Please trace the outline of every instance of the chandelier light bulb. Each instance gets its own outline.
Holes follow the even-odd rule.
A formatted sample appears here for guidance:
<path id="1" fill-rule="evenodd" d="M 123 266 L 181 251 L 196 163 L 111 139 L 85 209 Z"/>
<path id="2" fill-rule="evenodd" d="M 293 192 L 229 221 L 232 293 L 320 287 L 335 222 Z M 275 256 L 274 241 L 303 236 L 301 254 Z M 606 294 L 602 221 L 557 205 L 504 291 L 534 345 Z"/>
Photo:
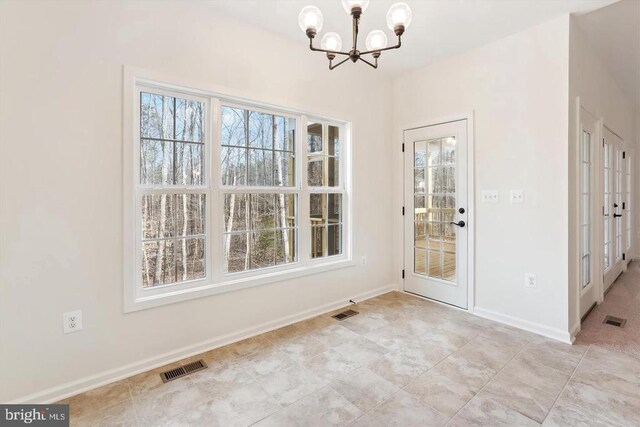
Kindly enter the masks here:
<path id="1" fill-rule="evenodd" d="M 372 51 L 383 49 L 387 47 L 388 40 L 386 33 L 380 30 L 372 30 L 368 35 L 366 39 L 366 44 L 367 50 Z"/>
<path id="2" fill-rule="evenodd" d="M 392 5 L 389 10 L 387 14 L 387 24 L 389 29 L 394 31 L 398 27 L 408 28 L 411 22 L 412 14 L 411 10 L 407 4 L 403 2 L 399 2 Z"/>
<path id="3" fill-rule="evenodd" d="M 362 13 L 364 13 L 369 4 L 369 0 L 342 0 L 342 3 L 345 10 L 349 15 L 354 7 L 356 7 L 360 8 Z"/>
<path id="4" fill-rule="evenodd" d="M 329 32 L 324 35 L 321 40 L 321 45 L 322 49 L 326 50 L 335 51 L 340 51 L 342 46 L 342 42 L 341 38 L 337 33 L 333 32 Z"/>
<path id="5" fill-rule="evenodd" d="M 299 25 L 302 31 L 306 33 L 311 30 L 316 33 L 320 32 L 322 28 L 323 21 L 323 17 L 321 11 L 317 7 L 313 6 L 305 6 L 301 11 L 299 15 Z"/>

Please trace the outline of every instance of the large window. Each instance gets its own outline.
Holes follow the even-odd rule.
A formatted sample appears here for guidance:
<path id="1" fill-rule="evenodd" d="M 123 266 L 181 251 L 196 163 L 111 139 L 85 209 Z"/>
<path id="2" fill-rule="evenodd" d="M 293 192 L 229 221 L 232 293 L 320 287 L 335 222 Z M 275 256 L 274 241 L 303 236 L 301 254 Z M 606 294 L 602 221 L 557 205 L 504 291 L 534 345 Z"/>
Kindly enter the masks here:
<path id="1" fill-rule="evenodd" d="M 289 111 L 261 107 L 177 88 L 159 87 L 146 83 L 134 85 L 131 151 L 131 174 L 125 169 L 125 183 L 133 189 L 131 203 L 125 197 L 125 215 L 135 214 L 130 227 L 125 223 L 125 242 L 131 246 L 132 259 L 124 259 L 132 276 L 128 283 L 130 300 L 125 300 L 126 310 L 134 310 L 353 264 L 350 256 L 348 186 L 348 128 L 345 124 Z"/>

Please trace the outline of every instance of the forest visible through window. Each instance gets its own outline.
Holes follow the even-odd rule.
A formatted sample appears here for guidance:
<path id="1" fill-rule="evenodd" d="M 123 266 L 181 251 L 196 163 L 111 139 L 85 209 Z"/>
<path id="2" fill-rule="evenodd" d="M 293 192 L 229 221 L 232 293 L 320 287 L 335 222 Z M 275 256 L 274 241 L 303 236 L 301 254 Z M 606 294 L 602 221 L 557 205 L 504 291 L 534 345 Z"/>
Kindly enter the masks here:
<path id="1" fill-rule="evenodd" d="M 142 90 L 139 94 L 139 172 L 137 190 L 140 229 L 139 242 L 140 264 L 139 277 L 144 289 L 205 279 L 215 266 L 219 274 L 235 274 L 291 264 L 300 260 L 300 233 L 305 233 L 306 260 L 344 254 L 344 191 L 341 174 L 341 127 L 314 121 L 306 124 L 306 141 L 299 145 L 299 117 L 222 104 L 213 120 L 219 135 L 217 146 L 211 146 L 211 130 L 206 119 L 211 110 L 206 99 Z M 301 228 L 300 203 L 304 193 L 308 212 Z M 303 183 L 299 164 L 307 173 Z M 209 256 L 211 252 L 222 255 L 220 260 Z M 212 166 L 209 160 L 215 158 L 220 162 Z"/>

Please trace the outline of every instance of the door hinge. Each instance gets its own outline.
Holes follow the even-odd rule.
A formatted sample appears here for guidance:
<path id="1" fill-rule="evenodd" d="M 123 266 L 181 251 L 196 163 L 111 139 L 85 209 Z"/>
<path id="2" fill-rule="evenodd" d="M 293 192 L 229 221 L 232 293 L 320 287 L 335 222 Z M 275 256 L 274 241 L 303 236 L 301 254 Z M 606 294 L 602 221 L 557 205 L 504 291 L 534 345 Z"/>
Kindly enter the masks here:
<path id="1" fill-rule="evenodd" d="M 605 140 L 603 137 L 602 142 L 603 148 L 605 145 Z"/>
<path id="2" fill-rule="evenodd" d="M 404 217 L 405 213 L 405 208 L 403 205 L 402 210 L 402 214 Z"/>
<path id="3" fill-rule="evenodd" d="M 623 151 L 622 156 L 623 159 L 627 158 L 626 157 L 626 153 L 627 152 Z"/>
<path id="4" fill-rule="evenodd" d="M 405 152 L 405 145 L 406 144 L 402 143 L 402 152 Z"/>
<path id="5" fill-rule="evenodd" d="M 605 215 L 605 208 L 603 205 L 602 210 L 602 214 Z"/>
<path id="6" fill-rule="evenodd" d="M 625 260 L 626 260 L 626 255 L 624 252 L 622 255 L 622 259 Z"/>
<path id="7" fill-rule="evenodd" d="M 402 279 L 406 278 L 405 277 L 405 271 L 403 268 L 402 273 Z"/>
<path id="8" fill-rule="evenodd" d="M 625 210 L 626 208 L 625 209 L 626 203 L 627 202 L 623 202 L 622 205 L 622 209 Z"/>

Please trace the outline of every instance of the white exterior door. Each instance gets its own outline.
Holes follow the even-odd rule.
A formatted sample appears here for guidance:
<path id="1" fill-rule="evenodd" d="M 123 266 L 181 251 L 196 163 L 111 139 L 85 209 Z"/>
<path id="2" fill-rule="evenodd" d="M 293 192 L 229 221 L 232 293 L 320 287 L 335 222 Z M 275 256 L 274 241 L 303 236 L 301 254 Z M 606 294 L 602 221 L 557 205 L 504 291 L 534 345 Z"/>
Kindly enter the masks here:
<path id="1" fill-rule="evenodd" d="M 626 208 L 629 203 L 626 199 L 628 194 L 626 189 L 627 183 L 627 167 L 626 154 L 623 141 L 605 127 L 604 131 L 603 154 L 603 172 L 604 192 L 603 215 L 604 247 L 603 266 L 604 276 L 603 280 L 604 292 L 608 289 L 615 280 L 626 268 L 626 250 L 628 245 L 626 240 L 627 218 Z"/>
<path id="2" fill-rule="evenodd" d="M 405 258 L 405 271 L 404 290 L 409 292 L 466 309 L 468 304 L 467 262 L 468 220 L 467 173 L 467 120 L 452 122 L 404 131 L 404 188 L 405 210 L 404 224 Z"/>

